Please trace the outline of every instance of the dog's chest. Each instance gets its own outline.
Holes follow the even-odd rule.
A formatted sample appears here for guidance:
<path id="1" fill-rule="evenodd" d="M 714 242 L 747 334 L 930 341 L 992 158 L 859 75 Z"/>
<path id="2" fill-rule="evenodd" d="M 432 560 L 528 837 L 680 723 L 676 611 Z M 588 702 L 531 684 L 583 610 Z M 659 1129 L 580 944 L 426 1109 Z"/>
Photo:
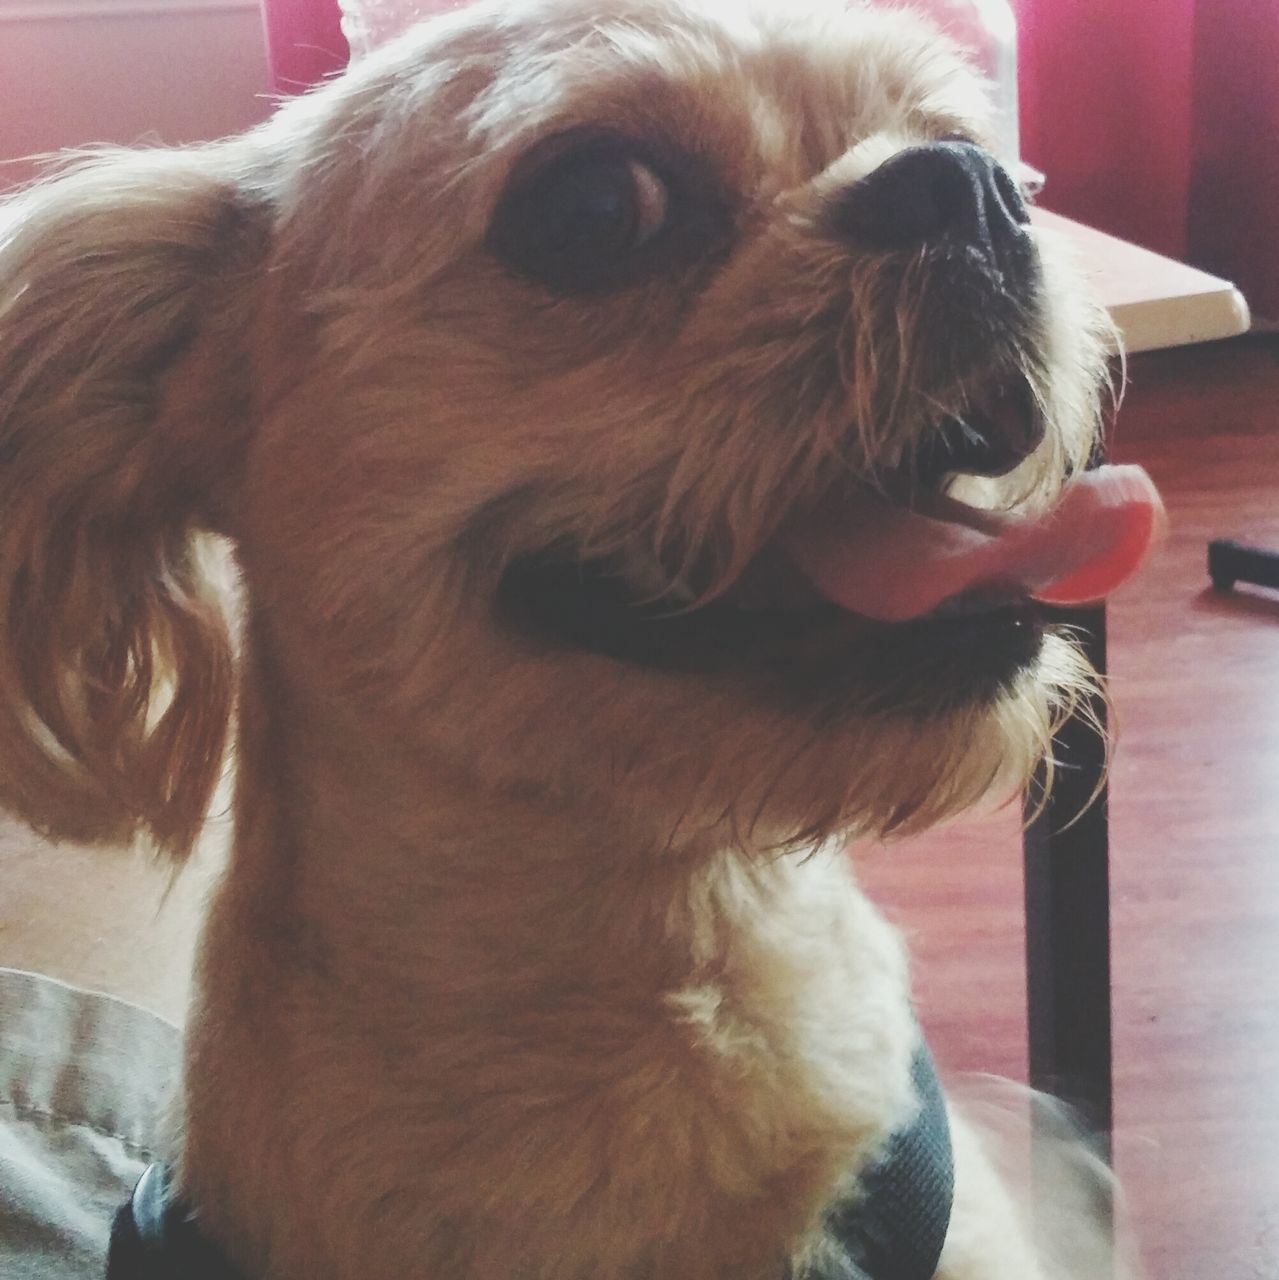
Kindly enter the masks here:
<path id="1" fill-rule="evenodd" d="M 911 1011 L 906 963 L 899 937 L 859 892 L 841 856 L 822 856 L 761 871 L 737 868 L 723 874 L 691 913 L 693 966 L 689 982 L 668 996 L 668 1006 L 703 1071 L 709 1113 L 722 1118 L 724 1146 L 762 1179 L 793 1179 L 798 1194 L 808 1168 L 817 1195 L 821 1181 L 852 1169 L 909 1115 L 916 1102 L 910 1069 L 918 1035 Z"/>

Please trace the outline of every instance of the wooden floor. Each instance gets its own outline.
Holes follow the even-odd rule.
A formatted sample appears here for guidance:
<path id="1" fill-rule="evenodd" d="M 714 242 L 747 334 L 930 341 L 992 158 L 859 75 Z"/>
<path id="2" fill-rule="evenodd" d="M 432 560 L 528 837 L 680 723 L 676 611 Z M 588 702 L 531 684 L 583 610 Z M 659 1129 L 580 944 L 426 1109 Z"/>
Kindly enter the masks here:
<path id="1" fill-rule="evenodd" d="M 1145 463 L 1164 491 L 1173 520 L 1169 545 L 1141 580 L 1124 591 L 1111 608 L 1111 662 L 1122 733 L 1112 790 L 1117 1157 L 1153 1280 L 1272 1280 L 1279 1275 L 1279 598 L 1257 595 L 1218 599 L 1206 590 L 1204 543 L 1222 534 L 1279 544 L 1279 339 L 1137 359 L 1118 435 L 1117 458 Z M 1025 1077 L 1023 959 L 1019 815 L 1010 810 L 867 858 L 866 880 L 914 937 L 922 1013 L 945 1067 Z M 185 877 L 161 910 L 165 880 L 118 856 L 39 848 L 24 834 L 0 829 L 0 963 L 34 967 L 180 1015 L 202 877 Z"/>
<path id="2" fill-rule="evenodd" d="M 1120 734 L 1111 792 L 1116 1115 L 1116 1159 L 1152 1280 L 1272 1280 L 1279 1275 L 1279 596 L 1256 593 L 1219 598 L 1209 590 L 1204 564 L 1207 538 L 1227 535 L 1279 547 L 1279 339 L 1269 338 L 1133 360 L 1114 452 L 1117 460 L 1142 462 L 1162 489 L 1172 519 L 1169 543 L 1140 580 L 1120 593 L 1110 610 L 1110 659 Z M 943 1063 L 952 1068 L 1025 1077 L 1019 815 L 1007 811 L 873 856 L 865 875 L 873 890 L 914 936 L 922 1012 Z"/>

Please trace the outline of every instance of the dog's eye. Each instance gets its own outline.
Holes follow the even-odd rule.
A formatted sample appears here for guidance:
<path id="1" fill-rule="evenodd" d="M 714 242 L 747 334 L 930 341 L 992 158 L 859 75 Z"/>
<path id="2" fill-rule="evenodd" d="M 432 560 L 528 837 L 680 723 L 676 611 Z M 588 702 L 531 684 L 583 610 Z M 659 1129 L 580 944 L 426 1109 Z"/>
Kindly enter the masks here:
<path id="1" fill-rule="evenodd" d="M 500 258 L 511 268 L 562 292 L 591 292 L 617 287 L 634 279 L 646 256 L 662 239 L 670 223 L 672 199 L 671 183 L 643 157 L 613 142 L 597 142 L 561 155 L 514 186 L 504 199 L 493 224 L 490 242 Z"/>
<path id="2" fill-rule="evenodd" d="M 549 175 L 538 193 L 538 204 L 528 227 L 543 255 L 561 258 L 574 257 L 597 262 L 612 261 L 642 246 L 660 232 L 667 217 L 668 195 L 665 184 L 651 169 L 634 157 L 605 156 L 585 162 L 578 160 Z"/>

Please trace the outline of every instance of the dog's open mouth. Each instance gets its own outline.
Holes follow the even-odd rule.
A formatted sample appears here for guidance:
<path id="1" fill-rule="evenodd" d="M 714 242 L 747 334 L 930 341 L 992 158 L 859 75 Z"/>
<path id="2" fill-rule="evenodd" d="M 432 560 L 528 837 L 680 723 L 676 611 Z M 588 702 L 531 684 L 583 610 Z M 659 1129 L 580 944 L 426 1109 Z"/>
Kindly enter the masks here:
<path id="1" fill-rule="evenodd" d="M 615 562 L 576 559 L 569 548 L 558 548 L 515 562 L 503 580 L 500 603 L 520 628 L 556 643 L 661 670 L 711 672 L 750 661 L 774 671 L 843 659 L 882 681 L 904 667 L 943 664 L 948 680 L 974 684 L 987 693 L 1036 657 L 1043 639 L 1036 602 L 1063 606 L 1101 600 L 1137 569 L 1162 527 L 1162 508 L 1152 483 L 1141 468 L 1105 466 L 1074 478 L 1053 507 L 1034 514 L 997 512 L 968 505 L 944 493 L 944 477 L 960 471 L 994 476 L 1012 468 L 1040 442 L 1034 430 L 1026 439 L 996 450 L 980 436 L 932 447 L 912 461 L 902 491 L 867 486 L 845 489 L 815 509 L 793 514 L 729 590 L 694 608 L 635 592 Z"/>
<path id="2" fill-rule="evenodd" d="M 909 507 L 870 491 L 795 522 L 781 540 L 793 564 L 824 598 L 857 615 L 895 624 L 954 613 L 966 601 L 997 596 L 1030 598 L 1052 604 L 1077 604 L 1102 599 L 1128 578 L 1142 562 L 1159 528 L 1161 509 L 1153 484 L 1139 467 L 1105 466 L 1073 479 L 1053 508 L 1033 516 L 999 513 L 970 506 L 938 492 L 929 492 Z"/>

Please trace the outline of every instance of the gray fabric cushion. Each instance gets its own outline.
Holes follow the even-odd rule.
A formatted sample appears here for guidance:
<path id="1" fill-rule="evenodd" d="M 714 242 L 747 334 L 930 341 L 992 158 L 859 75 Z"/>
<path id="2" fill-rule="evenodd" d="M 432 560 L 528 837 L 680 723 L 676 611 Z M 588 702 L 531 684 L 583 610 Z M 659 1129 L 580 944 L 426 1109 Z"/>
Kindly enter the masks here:
<path id="1" fill-rule="evenodd" d="M 111 1219 L 147 1163 L 164 1153 L 165 1121 L 179 1078 L 180 1034 L 176 1027 L 151 1013 L 110 997 L 83 991 L 38 975 L 0 968 L 0 1276 L 10 1280 L 101 1280 Z"/>

